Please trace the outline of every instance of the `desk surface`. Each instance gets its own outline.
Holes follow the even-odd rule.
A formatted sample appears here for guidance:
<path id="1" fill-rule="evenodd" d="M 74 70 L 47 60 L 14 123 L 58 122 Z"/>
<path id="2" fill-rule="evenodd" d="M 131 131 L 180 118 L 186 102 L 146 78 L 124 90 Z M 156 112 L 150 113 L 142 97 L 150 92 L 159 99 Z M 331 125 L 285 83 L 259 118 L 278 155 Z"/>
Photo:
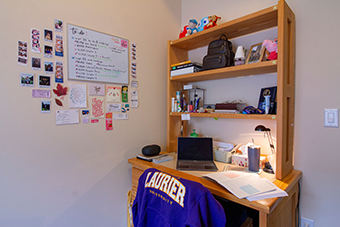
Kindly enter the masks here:
<path id="1" fill-rule="evenodd" d="M 157 164 L 156 163 L 144 161 L 136 158 L 129 159 L 128 162 L 136 168 L 138 168 L 144 171 L 148 168 L 155 168 L 173 175 L 194 181 L 200 183 L 211 191 L 212 194 L 219 196 L 226 199 L 251 208 L 267 214 L 270 214 L 280 202 L 284 198 L 273 198 L 254 201 L 251 202 L 246 199 L 240 199 L 235 196 L 226 189 L 217 183 L 202 177 L 203 174 L 210 173 L 203 171 L 182 171 L 176 170 L 176 153 L 167 153 L 175 158 L 173 160 Z M 271 178 L 274 184 L 289 194 L 289 192 L 298 182 L 302 175 L 301 171 L 293 170 L 283 179 L 279 180 L 273 179 L 273 175 L 262 173 L 261 177 Z M 225 163 L 215 162 L 221 172 L 226 164 Z"/>

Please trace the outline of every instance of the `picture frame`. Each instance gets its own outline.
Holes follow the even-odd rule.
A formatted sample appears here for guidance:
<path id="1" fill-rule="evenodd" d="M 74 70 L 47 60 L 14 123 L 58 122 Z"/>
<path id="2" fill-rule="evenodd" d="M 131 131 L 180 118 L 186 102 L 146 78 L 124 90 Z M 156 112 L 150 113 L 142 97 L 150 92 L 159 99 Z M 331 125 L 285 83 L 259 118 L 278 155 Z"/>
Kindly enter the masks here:
<path id="1" fill-rule="evenodd" d="M 265 49 L 262 45 L 262 42 L 260 43 L 255 44 L 250 47 L 246 62 L 246 64 L 250 64 L 260 62 L 263 60 L 264 52 L 265 54 Z"/>
<path id="2" fill-rule="evenodd" d="M 269 114 L 276 114 L 276 102 L 277 86 L 272 86 L 274 87 L 269 87 L 261 88 L 258 105 L 258 109 L 265 110 L 265 96 L 270 95 L 270 105 Z"/>

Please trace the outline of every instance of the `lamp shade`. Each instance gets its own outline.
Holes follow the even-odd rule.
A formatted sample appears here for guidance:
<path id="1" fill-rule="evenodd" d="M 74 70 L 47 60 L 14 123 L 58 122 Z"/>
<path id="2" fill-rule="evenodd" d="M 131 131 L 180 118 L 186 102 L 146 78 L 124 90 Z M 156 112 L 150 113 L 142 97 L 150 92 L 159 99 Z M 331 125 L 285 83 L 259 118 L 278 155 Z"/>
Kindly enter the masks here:
<path id="1" fill-rule="evenodd" d="M 243 46 L 238 46 L 235 56 L 235 59 L 240 59 L 244 60 L 245 57 L 244 50 Z"/>
<path id="2" fill-rule="evenodd" d="M 261 125 L 257 125 L 259 126 L 256 126 L 255 131 L 272 131 L 270 129 L 265 127 L 266 126 Z"/>

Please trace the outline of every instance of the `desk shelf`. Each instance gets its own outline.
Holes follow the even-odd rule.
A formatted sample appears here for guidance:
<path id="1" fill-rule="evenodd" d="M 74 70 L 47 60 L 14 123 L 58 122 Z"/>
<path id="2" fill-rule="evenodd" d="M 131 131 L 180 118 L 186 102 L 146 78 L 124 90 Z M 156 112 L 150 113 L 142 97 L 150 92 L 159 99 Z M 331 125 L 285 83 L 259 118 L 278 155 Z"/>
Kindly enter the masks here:
<path id="1" fill-rule="evenodd" d="M 170 77 L 170 81 L 187 82 L 195 82 L 212 80 L 230 78 L 245 76 L 250 76 L 262 74 L 275 73 L 277 72 L 277 60 L 273 61 L 268 61 L 256 63 L 237 66 L 228 67 L 216 69 L 203 71 L 199 72 Z"/>
<path id="2" fill-rule="evenodd" d="M 177 139 L 182 133 L 187 134 L 187 121 L 182 121 L 180 117 L 182 113 L 171 113 L 171 98 L 176 96 L 176 91 L 183 90 L 183 85 L 194 82 L 214 80 L 234 78 L 243 76 L 247 77 L 259 75 L 269 75 L 273 73 L 277 75 L 277 106 L 276 115 L 251 115 L 218 113 L 190 113 L 191 117 L 203 117 L 214 118 L 235 119 L 276 120 L 276 150 L 277 154 L 276 165 L 276 178 L 281 179 L 291 172 L 293 168 L 294 127 L 295 85 L 295 15 L 284 0 L 279 0 L 277 5 L 244 16 L 218 25 L 208 29 L 183 38 L 168 41 L 167 54 L 168 63 L 167 84 L 167 151 L 175 151 L 177 146 Z M 171 76 L 171 65 L 189 60 L 189 51 L 199 48 L 207 46 L 211 41 L 219 39 L 223 33 L 231 40 L 240 37 L 263 31 L 275 27 L 277 28 L 278 48 L 277 60 L 273 61 L 267 61 L 250 64 L 222 68 L 175 76 Z M 223 121 L 223 124 L 228 124 L 228 121 Z"/>
<path id="3" fill-rule="evenodd" d="M 171 112 L 170 115 L 170 117 L 181 117 L 182 114 L 190 114 L 190 117 L 194 117 L 213 118 L 219 118 L 238 119 L 242 119 L 261 120 L 276 120 L 276 115 L 255 114 L 237 114 L 217 113 L 191 113 L 175 112 Z"/>

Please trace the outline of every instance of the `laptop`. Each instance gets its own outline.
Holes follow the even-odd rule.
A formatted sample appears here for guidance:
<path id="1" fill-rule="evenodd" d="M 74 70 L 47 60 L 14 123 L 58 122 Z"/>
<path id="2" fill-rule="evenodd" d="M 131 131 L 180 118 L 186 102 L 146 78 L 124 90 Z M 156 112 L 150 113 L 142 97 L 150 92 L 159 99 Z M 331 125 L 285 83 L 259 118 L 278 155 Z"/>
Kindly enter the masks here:
<path id="1" fill-rule="evenodd" d="M 213 160 L 213 142 L 212 138 L 202 137 L 178 137 L 177 161 L 176 170 L 197 171 L 217 171 L 218 169 L 215 164 Z"/>

